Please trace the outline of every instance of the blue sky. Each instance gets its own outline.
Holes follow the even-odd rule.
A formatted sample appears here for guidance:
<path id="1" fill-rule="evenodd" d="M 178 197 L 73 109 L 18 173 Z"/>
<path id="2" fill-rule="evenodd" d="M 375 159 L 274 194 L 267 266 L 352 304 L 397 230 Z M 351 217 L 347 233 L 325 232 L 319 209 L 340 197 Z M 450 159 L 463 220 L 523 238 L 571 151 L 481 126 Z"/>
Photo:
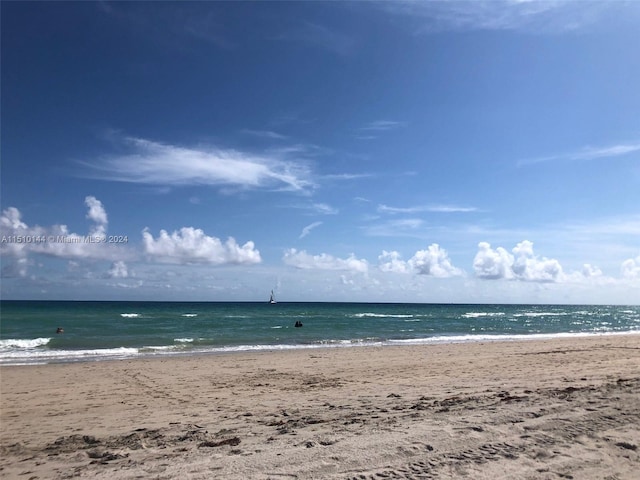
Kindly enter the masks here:
<path id="1" fill-rule="evenodd" d="M 563 2 L 557 1 L 398 2 L 326 2 L 2 2 L 2 152 L 1 201 L 2 299 L 266 300 L 272 288 L 280 301 L 351 301 L 557 303 L 640 303 L 640 5 L 636 2 Z"/>

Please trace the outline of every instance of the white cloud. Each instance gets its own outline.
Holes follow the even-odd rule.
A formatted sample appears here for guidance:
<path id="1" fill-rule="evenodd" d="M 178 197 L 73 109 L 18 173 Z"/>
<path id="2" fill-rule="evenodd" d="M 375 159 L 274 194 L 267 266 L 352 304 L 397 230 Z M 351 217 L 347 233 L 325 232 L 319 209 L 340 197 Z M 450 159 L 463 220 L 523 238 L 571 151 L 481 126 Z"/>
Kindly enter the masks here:
<path id="1" fill-rule="evenodd" d="M 524 240 L 516 245 L 512 250 L 513 255 L 500 246 L 494 251 L 488 242 L 479 243 L 478 250 L 473 263 L 475 273 L 479 278 L 490 279 L 513 279 L 534 282 L 558 282 L 564 280 L 564 272 L 558 260 L 539 257 L 534 254 L 532 241 Z"/>
<path id="2" fill-rule="evenodd" d="M 390 236 L 394 237 L 403 235 L 408 236 L 420 236 L 421 232 L 419 229 L 424 225 L 424 220 L 417 218 L 405 218 L 403 219 L 393 220 L 386 222 L 373 224 L 363 228 L 369 236 Z M 376 221 L 379 217 L 370 217 L 368 220 Z"/>
<path id="3" fill-rule="evenodd" d="M 382 204 L 378 205 L 378 211 L 381 213 L 389 213 L 393 214 L 398 213 L 419 213 L 423 212 L 442 213 L 459 213 L 474 212 L 478 210 L 476 207 L 464 207 L 452 205 L 436 205 L 424 206 L 402 207 L 393 207 Z"/>
<path id="4" fill-rule="evenodd" d="M 313 208 L 316 212 L 327 215 L 334 215 L 338 213 L 337 209 L 327 204 L 323 203 L 315 203 L 314 205 L 313 203 Z"/>
<path id="5" fill-rule="evenodd" d="M 425 2 L 403 1 L 381 3 L 382 8 L 394 14 L 410 16 L 420 25 L 419 32 L 425 33 L 445 31 L 502 30 L 535 32 L 540 33 L 553 33 L 579 30 L 598 22 L 606 10 L 621 7 L 627 12 L 634 12 L 628 7 L 634 2 L 581 2 L 559 1 L 478 0 L 471 2 Z"/>
<path id="6" fill-rule="evenodd" d="M 250 135 L 257 137 L 276 140 L 286 140 L 288 137 L 273 131 L 267 130 L 261 130 L 243 129 L 241 132 L 245 134 Z"/>
<path id="7" fill-rule="evenodd" d="M 518 166 L 523 166 L 552 161 L 582 161 L 617 157 L 640 151 L 640 143 L 632 143 L 630 144 L 624 144 L 612 145 L 604 147 L 586 147 L 580 150 L 563 154 L 553 155 L 520 160 L 517 163 Z"/>
<path id="8" fill-rule="evenodd" d="M 266 188 L 284 190 L 303 191 L 313 187 L 309 169 L 304 163 L 285 160 L 279 157 L 262 157 L 237 150 L 213 148 L 187 148 L 164 144 L 139 138 L 125 137 L 124 143 L 129 152 L 121 155 L 107 157 L 98 163 L 89 165 L 99 173 L 101 179 L 145 184 L 182 186 L 189 185 L 233 186 L 243 188 Z"/>
<path id="9" fill-rule="evenodd" d="M 301 251 L 291 248 L 284 253 L 283 262 L 288 265 L 301 269 L 336 270 L 343 270 L 361 273 L 367 273 L 368 269 L 368 262 L 363 259 L 357 259 L 353 253 L 345 259 L 337 258 L 325 253 L 318 255 L 311 255 L 303 250 Z"/>
<path id="10" fill-rule="evenodd" d="M 454 267 L 449 260 L 446 250 L 440 248 L 439 244 L 432 244 L 425 250 L 418 251 L 408 262 L 411 267 L 420 274 L 433 276 L 442 278 L 461 275 L 464 273 L 459 269 Z"/>
<path id="11" fill-rule="evenodd" d="M 481 278 L 492 279 L 506 278 L 508 279 L 513 278 L 513 273 L 511 269 L 514 260 L 513 256 L 502 247 L 493 250 L 488 242 L 480 242 L 478 245 L 478 251 L 474 259 L 473 264 L 474 270 L 477 276 Z"/>
<path id="12" fill-rule="evenodd" d="M 398 121 L 380 120 L 378 121 L 371 122 L 360 128 L 360 130 L 365 131 L 370 131 L 374 132 L 386 131 L 404 127 L 408 126 L 406 122 Z"/>
<path id="13" fill-rule="evenodd" d="M 594 266 L 590 264 L 584 264 L 581 272 L 583 277 L 589 278 L 602 276 L 603 274 L 602 270 L 596 266 Z"/>
<path id="14" fill-rule="evenodd" d="M 437 244 L 434 243 L 424 250 L 417 251 L 412 258 L 405 262 L 401 260 L 400 254 L 395 251 L 389 252 L 385 251 L 378 257 L 379 261 L 379 269 L 384 272 L 407 273 L 413 272 L 417 274 L 443 278 L 465 275 L 462 270 L 453 266 L 448 256 L 448 253 Z"/>
<path id="15" fill-rule="evenodd" d="M 314 214 L 325 215 L 335 215 L 339 213 L 338 209 L 329 205 L 325 203 L 303 203 L 299 204 L 289 205 L 287 207 L 310 211 Z"/>
<path id="16" fill-rule="evenodd" d="M 384 249 L 382 253 L 378 258 L 379 264 L 378 266 L 380 270 L 384 272 L 399 273 L 409 273 L 409 267 L 407 262 L 403 261 L 399 252 L 395 251 L 389 252 Z"/>
<path id="17" fill-rule="evenodd" d="M 21 213 L 16 207 L 10 207 L 4 210 L 0 219 L 0 226 L 8 229 L 11 231 L 16 231 L 25 230 L 29 227 L 21 220 Z"/>
<path id="18" fill-rule="evenodd" d="M 125 262 L 121 261 L 115 261 L 111 266 L 107 273 L 108 278 L 125 278 L 129 277 L 129 273 L 128 268 Z"/>
<path id="19" fill-rule="evenodd" d="M 107 214 L 101 202 L 91 195 L 84 199 L 88 210 L 87 218 L 94 222 L 88 234 L 71 233 L 65 224 L 58 224 L 47 227 L 35 226 L 30 226 L 22 221 L 20 211 L 14 207 L 10 207 L 3 211 L 0 217 L 0 233 L 3 239 L 0 247 L 0 251 L 3 255 L 19 258 L 25 258 L 31 253 L 41 254 L 60 258 L 73 259 L 110 259 L 119 254 L 123 254 L 123 250 L 117 248 L 115 244 L 109 244 L 101 242 L 106 232 L 107 220 Z M 20 262 L 22 272 L 26 266 L 27 262 Z"/>
<path id="20" fill-rule="evenodd" d="M 387 120 L 379 120 L 377 121 L 370 122 L 358 129 L 355 138 L 359 140 L 373 140 L 377 138 L 380 133 L 407 127 L 407 122 Z"/>
<path id="21" fill-rule="evenodd" d="M 322 225 L 323 222 L 318 221 L 311 223 L 311 224 L 304 227 L 299 237 L 299 239 L 301 239 L 309 235 L 312 230 L 317 227 L 321 225 Z"/>
<path id="22" fill-rule="evenodd" d="M 623 278 L 632 279 L 640 279 L 640 256 L 636 257 L 625 260 L 622 264 L 621 269 L 621 273 Z"/>
<path id="23" fill-rule="evenodd" d="M 234 238 L 229 237 L 224 244 L 220 239 L 206 235 L 202 230 L 191 227 L 184 227 L 170 234 L 165 230 L 161 230 L 157 239 L 146 229 L 142 232 L 144 253 L 149 257 L 158 262 L 184 264 L 201 263 L 217 265 L 226 264 L 255 264 L 261 262 L 261 257 L 253 242 L 248 240 L 243 246 L 238 245 Z"/>
<path id="24" fill-rule="evenodd" d="M 107 214 L 101 202 L 92 196 L 87 196 L 85 199 L 85 203 L 89 209 L 86 217 L 91 220 L 96 224 L 92 230 L 92 234 L 97 235 L 105 235 L 108 222 Z"/>
<path id="25" fill-rule="evenodd" d="M 563 272 L 562 268 L 557 260 L 537 257 L 533 251 L 533 243 L 527 240 L 517 244 L 512 251 L 514 254 L 514 262 L 512 269 L 516 277 L 526 281 L 541 282 L 553 282 L 562 280 Z"/>

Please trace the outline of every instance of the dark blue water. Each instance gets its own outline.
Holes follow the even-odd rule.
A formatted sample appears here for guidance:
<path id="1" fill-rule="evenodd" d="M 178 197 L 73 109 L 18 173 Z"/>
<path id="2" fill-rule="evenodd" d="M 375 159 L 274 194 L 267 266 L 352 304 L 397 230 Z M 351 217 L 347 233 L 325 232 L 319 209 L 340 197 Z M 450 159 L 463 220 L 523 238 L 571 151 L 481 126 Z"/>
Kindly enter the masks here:
<path id="1" fill-rule="evenodd" d="M 625 334 L 640 333 L 640 306 L 484 305 L 384 304 L 356 303 L 233 303 L 1 301 L 0 306 L 0 364 L 41 363 L 232 351 L 407 344 L 504 340 L 579 335 Z M 57 327 L 65 329 L 63 334 L 55 334 Z M 297 320 L 304 324 L 301 328 L 294 327 Z"/>

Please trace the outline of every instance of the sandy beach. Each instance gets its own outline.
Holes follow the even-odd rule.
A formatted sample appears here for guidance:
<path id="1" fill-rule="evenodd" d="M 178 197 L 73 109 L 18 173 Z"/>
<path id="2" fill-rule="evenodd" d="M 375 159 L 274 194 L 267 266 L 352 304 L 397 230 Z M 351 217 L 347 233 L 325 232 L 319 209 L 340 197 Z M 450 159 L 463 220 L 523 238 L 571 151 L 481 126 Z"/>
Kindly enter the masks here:
<path id="1" fill-rule="evenodd" d="M 223 478 L 252 479 L 279 478 L 598 479 L 637 479 L 640 464 L 640 334 L 535 341 L 354 348 L 333 348 L 66 364 L 1 367 L 1 416 L 0 477 L 10 479 L 105 478 L 113 479 L 154 478 Z"/>

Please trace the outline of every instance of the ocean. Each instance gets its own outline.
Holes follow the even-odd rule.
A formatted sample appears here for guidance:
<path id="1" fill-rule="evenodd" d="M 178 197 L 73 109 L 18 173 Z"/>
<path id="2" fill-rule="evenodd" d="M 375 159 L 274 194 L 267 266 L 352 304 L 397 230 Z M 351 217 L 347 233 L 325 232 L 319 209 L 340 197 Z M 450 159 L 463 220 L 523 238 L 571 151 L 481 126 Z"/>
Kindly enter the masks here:
<path id="1" fill-rule="evenodd" d="M 1 301 L 0 306 L 0 365 L 7 365 L 124 359 L 173 355 L 215 354 L 222 352 L 396 345 L 534 339 L 575 336 L 625 334 L 640 333 L 640 306 L 488 305 L 336 303 L 304 303 L 198 302 L 80 302 L 58 301 Z M 302 327 L 296 329 L 295 322 L 302 322 Z M 64 333 L 55 333 L 59 326 Z"/>

